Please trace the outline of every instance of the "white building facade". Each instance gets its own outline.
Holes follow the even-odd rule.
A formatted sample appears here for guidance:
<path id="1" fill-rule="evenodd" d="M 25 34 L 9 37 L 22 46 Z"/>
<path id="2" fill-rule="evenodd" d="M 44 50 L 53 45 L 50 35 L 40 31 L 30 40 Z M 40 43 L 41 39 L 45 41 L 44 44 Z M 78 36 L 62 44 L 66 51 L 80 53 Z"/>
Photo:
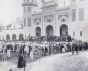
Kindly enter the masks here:
<path id="1" fill-rule="evenodd" d="M 88 41 L 88 19 L 87 21 L 88 15 L 88 4 L 87 0 L 70 0 L 70 5 L 68 6 L 63 7 L 59 8 L 58 9 L 58 5 L 57 1 L 52 0 L 48 1 L 47 2 L 43 0 L 43 4 L 41 10 L 42 11 L 36 12 L 35 9 L 36 9 L 38 5 L 36 1 L 37 0 L 24 0 L 23 5 L 22 3 L 24 15 L 23 13 L 24 22 L 23 25 L 24 27 L 20 29 L 16 29 L 2 30 L 0 32 L 0 39 L 3 40 L 13 40 L 26 39 L 31 36 L 37 36 L 35 37 L 44 36 L 64 36 L 69 35 L 73 38 L 79 40 Z"/>

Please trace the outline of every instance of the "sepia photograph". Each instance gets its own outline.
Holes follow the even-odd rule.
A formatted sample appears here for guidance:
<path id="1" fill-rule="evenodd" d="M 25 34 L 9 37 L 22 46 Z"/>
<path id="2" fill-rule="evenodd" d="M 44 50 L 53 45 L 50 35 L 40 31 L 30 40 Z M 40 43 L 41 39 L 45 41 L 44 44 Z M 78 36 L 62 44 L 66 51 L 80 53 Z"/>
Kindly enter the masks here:
<path id="1" fill-rule="evenodd" d="M 88 0 L 0 0 L 0 71 L 88 71 L 88 27 Z"/>

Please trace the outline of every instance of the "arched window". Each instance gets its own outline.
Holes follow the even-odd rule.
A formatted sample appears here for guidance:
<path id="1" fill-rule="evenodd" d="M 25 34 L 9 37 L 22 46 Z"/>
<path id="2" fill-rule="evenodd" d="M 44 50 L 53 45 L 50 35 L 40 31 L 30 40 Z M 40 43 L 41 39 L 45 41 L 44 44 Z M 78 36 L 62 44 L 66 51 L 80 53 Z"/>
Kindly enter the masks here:
<path id="1" fill-rule="evenodd" d="M 66 22 L 66 19 L 64 18 L 60 21 L 62 22 Z"/>
<path id="2" fill-rule="evenodd" d="M 23 34 L 20 34 L 19 36 L 19 40 L 22 40 L 20 41 L 24 40 L 24 38 Z"/>
<path id="3" fill-rule="evenodd" d="M 12 40 L 16 40 L 16 34 L 13 34 L 12 36 Z"/>
<path id="4" fill-rule="evenodd" d="M 8 33 L 6 36 L 6 40 L 10 40 L 10 35 Z"/>

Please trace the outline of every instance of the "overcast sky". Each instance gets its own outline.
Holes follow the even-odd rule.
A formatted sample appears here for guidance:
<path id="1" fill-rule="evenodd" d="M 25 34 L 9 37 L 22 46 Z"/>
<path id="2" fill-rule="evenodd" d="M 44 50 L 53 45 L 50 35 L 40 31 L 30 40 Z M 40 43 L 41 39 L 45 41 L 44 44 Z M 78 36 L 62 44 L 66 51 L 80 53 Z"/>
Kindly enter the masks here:
<path id="1" fill-rule="evenodd" d="M 22 17 L 23 11 L 22 4 L 23 0 L 0 0 L 0 24 L 2 24 L 6 25 L 13 21 L 17 18 L 20 17 Z M 58 0 L 58 4 L 59 6 L 63 6 L 64 4 L 64 0 Z M 66 4 L 69 4 L 69 0 L 66 0 Z M 39 1 L 40 1 L 41 0 L 37 0 Z M 41 2 L 39 2 L 39 3 L 40 3 Z"/>

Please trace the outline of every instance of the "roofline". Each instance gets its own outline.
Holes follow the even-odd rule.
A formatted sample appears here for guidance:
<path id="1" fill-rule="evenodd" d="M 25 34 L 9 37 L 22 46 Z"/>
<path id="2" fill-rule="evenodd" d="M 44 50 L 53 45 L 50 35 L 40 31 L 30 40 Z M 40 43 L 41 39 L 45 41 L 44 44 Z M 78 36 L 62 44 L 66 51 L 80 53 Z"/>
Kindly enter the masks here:
<path id="1" fill-rule="evenodd" d="M 66 7 L 61 7 L 56 9 L 56 11 L 60 11 L 70 9 L 70 6 L 64 6 Z"/>

